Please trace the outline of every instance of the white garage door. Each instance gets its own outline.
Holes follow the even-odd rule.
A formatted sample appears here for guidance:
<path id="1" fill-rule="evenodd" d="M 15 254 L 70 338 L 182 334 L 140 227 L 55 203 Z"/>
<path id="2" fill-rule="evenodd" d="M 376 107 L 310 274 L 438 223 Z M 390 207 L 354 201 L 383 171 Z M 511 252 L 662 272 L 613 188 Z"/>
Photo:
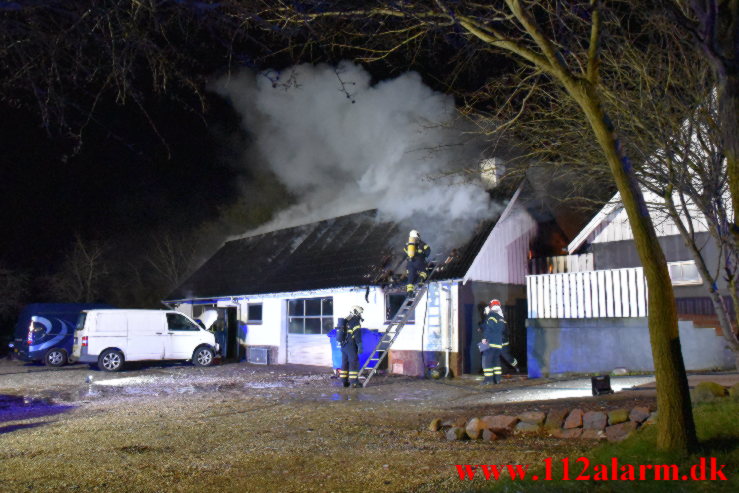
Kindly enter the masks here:
<path id="1" fill-rule="evenodd" d="M 329 339 L 326 335 L 322 334 L 315 335 L 289 334 L 287 343 L 288 349 L 287 354 L 289 363 L 332 367 L 332 351 Z"/>
<path id="2" fill-rule="evenodd" d="M 288 322 L 287 355 L 288 363 L 292 363 L 332 367 L 332 351 L 329 338 L 326 334 L 333 329 L 333 297 L 317 297 L 315 298 L 303 298 L 288 300 Z"/>

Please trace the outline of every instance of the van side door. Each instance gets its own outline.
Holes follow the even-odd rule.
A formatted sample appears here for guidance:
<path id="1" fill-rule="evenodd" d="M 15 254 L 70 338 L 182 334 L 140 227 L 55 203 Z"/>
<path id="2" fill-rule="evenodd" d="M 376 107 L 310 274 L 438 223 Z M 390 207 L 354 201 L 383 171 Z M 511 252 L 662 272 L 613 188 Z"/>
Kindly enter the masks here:
<path id="1" fill-rule="evenodd" d="M 200 339 L 200 327 L 181 313 L 166 313 L 167 325 L 167 332 L 168 336 L 165 340 L 165 359 L 190 359 Z"/>
<path id="2" fill-rule="evenodd" d="M 164 317 L 161 311 L 132 310 L 125 313 L 128 323 L 128 350 L 125 355 L 128 361 L 139 360 L 162 360 L 165 354 L 164 345 L 166 338 L 166 330 Z"/>

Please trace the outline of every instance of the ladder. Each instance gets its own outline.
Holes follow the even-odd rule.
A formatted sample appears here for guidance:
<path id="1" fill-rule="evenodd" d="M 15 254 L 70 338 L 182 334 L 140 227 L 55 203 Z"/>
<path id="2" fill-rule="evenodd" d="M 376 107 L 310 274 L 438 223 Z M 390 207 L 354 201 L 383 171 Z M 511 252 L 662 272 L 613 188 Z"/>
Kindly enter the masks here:
<path id="1" fill-rule="evenodd" d="M 387 329 L 375 348 L 358 373 L 358 378 L 363 379 L 362 386 L 366 387 L 371 379 L 375 374 L 407 321 L 414 312 L 416 307 L 427 291 L 433 275 L 439 267 L 438 263 L 432 263 L 433 267 L 424 281 L 416 284 L 413 292 L 408 295 L 403 303 L 400 307 L 391 321 L 387 323 Z"/>

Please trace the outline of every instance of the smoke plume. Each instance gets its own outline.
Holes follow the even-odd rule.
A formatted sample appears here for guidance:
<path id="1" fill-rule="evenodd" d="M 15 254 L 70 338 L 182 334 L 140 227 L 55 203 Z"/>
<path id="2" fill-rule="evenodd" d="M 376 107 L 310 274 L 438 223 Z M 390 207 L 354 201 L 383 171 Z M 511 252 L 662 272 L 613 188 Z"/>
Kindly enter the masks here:
<path id="1" fill-rule="evenodd" d="M 219 80 L 214 89 L 229 99 L 242 117 L 244 127 L 251 137 L 251 147 L 246 152 L 272 171 L 298 200 L 297 204 L 279 213 L 273 221 L 250 234 L 287 227 L 374 208 L 379 210 L 380 219 L 397 221 L 406 229 L 418 229 L 437 252 L 459 244 L 471 235 L 480 219 L 493 217 L 500 207 L 491 203 L 481 181 L 455 172 L 463 168 L 475 168 L 481 159 L 481 144 L 455 122 L 458 118 L 452 97 L 430 90 L 416 73 L 412 72 L 371 85 L 371 76 L 357 64 L 343 62 L 336 67 L 325 65 L 299 65 L 280 72 L 244 73 Z"/>

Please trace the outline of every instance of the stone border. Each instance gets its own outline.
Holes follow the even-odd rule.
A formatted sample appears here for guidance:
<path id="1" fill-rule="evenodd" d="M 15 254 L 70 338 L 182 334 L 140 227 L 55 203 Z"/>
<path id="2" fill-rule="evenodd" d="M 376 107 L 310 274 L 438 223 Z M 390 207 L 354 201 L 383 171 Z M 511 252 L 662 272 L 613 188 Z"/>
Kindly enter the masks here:
<path id="1" fill-rule="evenodd" d="M 620 442 L 633 434 L 637 429 L 656 422 L 657 412 L 649 407 L 637 406 L 630 409 L 622 408 L 609 411 L 586 411 L 580 408 L 551 410 L 547 413 L 539 411 L 524 412 L 515 416 L 503 415 L 476 417 L 470 419 L 460 418 L 443 420 L 439 418 L 433 419 L 427 428 L 431 431 L 444 433 L 447 440 L 476 440 L 495 441 L 514 434 L 529 433 L 547 434 L 552 437 L 566 439 L 590 439 L 597 440 L 606 439 L 611 442 Z M 690 392 L 693 404 L 727 398 L 739 400 L 739 384 L 727 388 L 712 382 L 701 382 Z"/>

